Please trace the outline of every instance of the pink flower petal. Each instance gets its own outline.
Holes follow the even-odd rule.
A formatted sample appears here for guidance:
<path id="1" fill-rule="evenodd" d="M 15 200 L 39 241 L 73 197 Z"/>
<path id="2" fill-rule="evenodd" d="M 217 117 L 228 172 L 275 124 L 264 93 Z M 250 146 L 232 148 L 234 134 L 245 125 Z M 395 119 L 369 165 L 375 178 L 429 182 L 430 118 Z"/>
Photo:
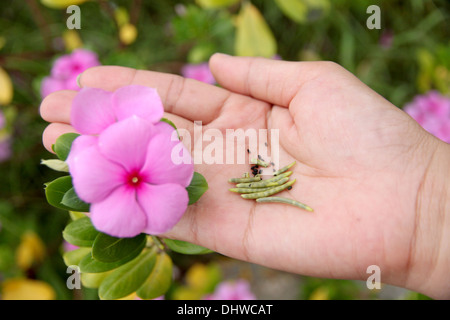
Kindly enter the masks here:
<path id="1" fill-rule="evenodd" d="M 189 185 L 192 179 L 194 170 L 193 161 L 189 163 L 179 162 L 183 160 L 181 152 L 188 155 L 190 153 L 180 141 L 171 141 L 172 134 L 160 133 L 153 137 L 148 145 L 146 161 L 141 171 L 147 177 L 146 181 L 152 184 L 156 184 L 175 183 L 185 187 Z"/>
<path id="2" fill-rule="evenodd" d="M 129 117 L 133 115 L 146 119 L 154 123 L 158 122 L 163 117 L 164 110 L 162 102 L 156 90 L 157 89 L 136 85 L 132 85 L 120 88 L 115 91 L 113 97 L 113 105 L 118 121 Z"/>
<path id="3" fill-rule="evenodd" d="M 147 223 L 146 217 L 136 200 L 136 194 L 135 189 L 122 186 L 113 191 L 111 194 L 102 201 L 91 205 L 91 217 L 93 224 L 97 230 L 116 237 L 133 237 L 141 233 L 144 229 Z"/>
<path id="4" fill-rule="evenodd" d="M 205 63 L 195 64 L 188 64 L 184 65 L 181 71 L 181 72 L 184 77 L 193 79 L 210 84 L 214 84 L 217 82 L 216 81 L 210 70 L 209 65 L 206 61 Z"/>
<path id="5" fill-rule="evenodd" d="M 42 98 L 44 98 L 48 95 L 54 92 L 66 89 L 65 85 L 65 81 L 51 77 L 46 77 L 42 80 L 41 85 L 41 94 Z"/>
<path id="6" fill-rule="evenodd" d="M 102 153 L 109 159 L 114 162 L 118 163 L 124 167 L 128 172 L 133 171 L 139 171 L 145 163 L 147 148 L 154 131 L 154 127 L 152 123 L 144 119 L 134 116 L 111 125 L 100 134 L 99 139 L 99 147 Z"/>
<path id="7" fill-rule="evenodd" d="M 66 160 L 67 164 L 68 164 L 69 168 L 73 165 L 73 160 L 77 154 L 81 153 L 82 152 L 90 147 L 95 145 L 98 141 L 98 137 L 87 135 L 81 135 L 76 138 L 73 142 L 71 147 L 70 152 Z"/>
<path id="8" fill-rule="evenodd" d="M 113 190 L 124 183 L 125 175 L 124 169 L 120 166 L 106 159 L 100 152 L 97 146 L 94 145 L 81 152 L 77 153 L 71 158 L 69 167 L 70 173 L 73 179 L 73 185 L 78 196 L 84 201 L 88 203 L 93 203 L 101 201 L 107 197 Z"/>
<path id="9" fill-rule="evenodd" d="M 111 101 L 112 93 L 104 90 L 93 88 L 83 88 L 75 97 L 72 104 L 71 117 L 71 124 L 77 131 L 83 134 L 97 134 L 116 121 L 114 112 L 111 106 Z"/>
<path id="10" fill-rule="evenodd" d="M 151 185 L 144 182 L 139 188 L 137 192 L 137 199 L 147 217 L 147 225 L 144 232 L 151 234 L 160 234 L 168 231 L 176 224 L 187 209 L 189 199 L 186 189 L 179 185 L 175 184 Z"/>

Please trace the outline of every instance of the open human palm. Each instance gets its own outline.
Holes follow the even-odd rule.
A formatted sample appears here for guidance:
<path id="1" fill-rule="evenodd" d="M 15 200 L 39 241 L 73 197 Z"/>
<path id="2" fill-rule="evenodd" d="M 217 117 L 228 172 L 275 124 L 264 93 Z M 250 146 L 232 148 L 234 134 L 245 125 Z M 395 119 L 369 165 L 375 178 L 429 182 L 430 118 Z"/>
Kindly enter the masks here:
<path id="1" fill-rule="evenodd" d="M 124 85 L 137 84 L 156 88 L 161 96 L 169 119 L 178 127 L 187 129 L 193 137 L 194 121 L 202 121 L 203 129 L 218 129 L 223 132 L 229 129 L 278 129 L 280 141 L 280 167 L 296 161 L 291 178 L 298 180 L 291 190 L 284 191 L 286 197 L 303 202 L 315 209 L 313 213 L 283 204 L 261 204 L 251 200 L 245 200 L 228 190 L 232 185 L 226 181 L 249 170 L 249 164 L 198 164 L 194 169 L 204 175 L 210 188 L 198 202 L 190 206 L 180 222 L 165 236 L 198 244 L 228 256 L 295 273 L 333 278 L 366 279 L 368 266 L 377 265 L 383 271 L 382 281 L 408 287 L 417 287 L 421 279 L 409 279 L 428 265 L 416 264 L 418 247 L 418 198 L 437 143 L 408 116 L 367 87 L 351 74 L 335 64 L 323 62 L 289 62 L 250 58 L 239 58 L 217 55 L 211 59 L 210 66 L 221 88 L 173 75 L 118 67 L 95 67 L 84 72 L 80 80 L 81 86 L 114 90 Z M 48 150 L 59 135 L 75 130 L 70 126 L 70 106 L 76 91 L 61 91 L 48 96 L 41 105 L 42 117 L 51 123 L 44 133 L 44 144 Z"/>

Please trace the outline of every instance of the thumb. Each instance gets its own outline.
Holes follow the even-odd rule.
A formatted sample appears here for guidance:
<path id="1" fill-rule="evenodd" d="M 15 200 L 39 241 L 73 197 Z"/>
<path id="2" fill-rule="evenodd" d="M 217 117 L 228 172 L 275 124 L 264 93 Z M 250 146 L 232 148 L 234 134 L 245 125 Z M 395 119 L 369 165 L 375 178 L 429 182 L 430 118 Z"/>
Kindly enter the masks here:
<path id="1" fill-rule="evenodd" d="M 209 64 L 211 71 L 219 84 L 230 91 L 250 96 L 263 101 L 281 106 L 287 107 L 302 85 L 329 69 L 329 66 L 335 64 L 328 62 L 294 62 L 252 57 L 238 57 L 217 53 L 210 58 Z"/>

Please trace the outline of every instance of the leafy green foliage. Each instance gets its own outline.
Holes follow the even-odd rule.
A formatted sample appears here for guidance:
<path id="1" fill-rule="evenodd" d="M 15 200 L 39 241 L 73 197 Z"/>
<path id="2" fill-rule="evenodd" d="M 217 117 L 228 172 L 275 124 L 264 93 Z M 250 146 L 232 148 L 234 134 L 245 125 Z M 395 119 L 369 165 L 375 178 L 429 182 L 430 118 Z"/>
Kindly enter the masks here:
<path id="1" fill-rule="evenodd" d="M 70 176 L 65 176 L 56 179 L 51 182 L 46 184 L 45 193 L 47 202 L 53 206 L 58 208 L 67 210 L 71 210 L 71 207 L 65 206 L 67 205 L 62 204 L 63 199 L 66 193 L 73 188 L 72 184 L 72 180 Z"/>
<path id="2" fill-rule="evenodd" d="M 75 265 L 79 265 L 81 260 L 88 254 L 90 255 L 91 249 L 90 247 L 84 247 L 66 252 L 63 255 L 64 263 L 68 266 Z"/>
<path id="3" fill-rule="evenodd" d="M 143 299 L 153 299 L 165 294 L 168 290 L 172 282 L 173 266 L 171 258 L 164 252 L 157 253 L 156 261 L 154 267 L 149 276 L 143 285 L 136 292 L 139 297 Z"/>
<path id="4" fill-rule="evenodd" d="M 213 252 L 211 250 L 198 245 L 193 244 L 188 242 L 178 240 L 166 239 L 164 241 L 169 248 L 174 251 L 179 253 L 192 255 L 205 254 Z"/>
<path id="5" fill-rule="evenodd" d="M 144 250 L 136 259 L 135 259 L 126 264 L 123 265 L 115 270 L 104 279 L 99 288 L 99 294 L 100 298 L 105 300 L 122 298 L 138 290 L 150 275 L 156 262 L 156 249 Z"/>
<path id="6" fill-rule="evenodd" d="M 67 158 L 71 148 L 71 146 L 73 142 L 79 135 L 80 134 L 72 133 L 67 133 L 60 136 L 52 147 L 59 159 L 65 161 Z"/>
<path id="7" fill-rule="evenodd" d="M 277 43 L 271 30 L 267 23 L 257 8 L 248 2 L 243 5 L 238 17 L 237 18 L 237 24 L 235 48 L 236 54 L 242 56 L 259 56 L 269 58 L 273 57 L 277 52 Z"/>
<path id="8" fill-rule="evenodd" d="M 93 244 L 92 249 L 92 257 L 96 260 L 107 263 L 111 263 L 124 260 L 129 256 L 141 251 L 145 247 L 146 241 L 146 234 L 141 234 L 133 238 L 118 238 L 110 236 L 106 234 L 100 233 L 96 238 Z"/>
<path id="9" fill-rule="evenodd" d="M 99 233 L 92 224 L 90 219 L 87 217 L 85 218 L 81 218 L 70 223 L 66 227 L 63 232 L 63 236 L 66 241 L 74 245 L 84 247 L 91 247 Z"/>
<path id="10" fill-rule="evenodd" d="M 67 191 L 64 195 L 61 201 L 61 204 L 69 208 L 73 211 L 85 212 L 89 212 L 90 205 L 81 200 L 76 193 L 74 188 L 73 187 Z"/>

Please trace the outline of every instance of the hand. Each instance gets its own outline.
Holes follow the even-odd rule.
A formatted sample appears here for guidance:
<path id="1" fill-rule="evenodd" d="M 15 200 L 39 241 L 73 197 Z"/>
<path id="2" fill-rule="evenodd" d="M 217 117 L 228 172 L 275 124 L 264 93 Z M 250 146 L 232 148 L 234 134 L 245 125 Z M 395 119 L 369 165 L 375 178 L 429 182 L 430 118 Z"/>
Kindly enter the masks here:
<path id="1" fill-rule="evenodd" d="M 314 207 L 314 214 L 281 204 L 258 204 L 254 201 L 241 199 L 237 194 L 227 191 L 231 186 L 227 180 L 249 170 L 249 165 L 199 165 L 194 168 L 206 177 L 210 188 L 196 204 L 191 206 L 178 224 L 165 236 L 195 243 L 231 257 L 299 274 L 330 278 L 367 279 L 367 266 L 374 265 L 381 267 L 381 281 L 419 291 L 434 297 L 449 297 L 450 238 L 449 199 L 448 166 L 449 146 L 428 134 L 405 113 L 391 104 L 338 65 L 328 62 L 291 62 L 252 58 L 233 57 L 217 54 L 211 58 L 210 67 L 221 88 L 173 75 L 118 67 L 97 67 L 85 71 L 80 78 L 81 86 L 114 90 L 124 85 L 139 84 L 157 88 L 165 106 L 167 115 L 178 127 L 193 131 L 193 121 L 202 121 L 204 129 L 280 129 L 280 166 L 297 161 L 292 178 L 298 179 L 288 196 Z M 46 97 L 41 106 L 42 117 L 51 123 L 42 135 L 47 150 L 60 134 L 74 130 L 70 125 L 70 105 L 76 92 L 61 91 Z"/>

